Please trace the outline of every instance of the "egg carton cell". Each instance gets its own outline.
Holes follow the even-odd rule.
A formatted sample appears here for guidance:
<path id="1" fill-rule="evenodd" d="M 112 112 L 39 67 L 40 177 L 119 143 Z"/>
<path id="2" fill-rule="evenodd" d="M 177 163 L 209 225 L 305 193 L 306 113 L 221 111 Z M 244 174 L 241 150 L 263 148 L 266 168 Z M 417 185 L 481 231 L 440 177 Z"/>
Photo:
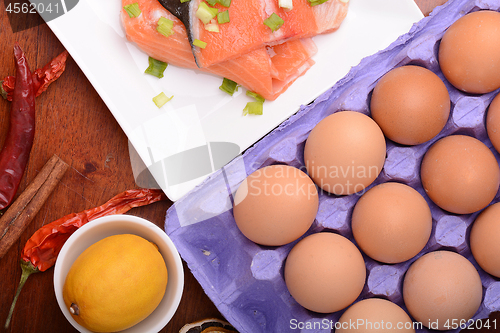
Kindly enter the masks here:
<path id="1" fill-rule="evenodd" d="M 241 333 L 278 332 L 313 332 L 307 330 L 293 329 L 293 323 L 336 322 L 345 310 L 327 314 L 316 313 L 305 309 L 295 301 L 288 291 L 284 279 L 284 267 L 288 253 L 298 241 L 278 247 L 257 245 L 246 238 L 237 228 L 232 212 L 235 192 L 246 177 L 257 169 L 274 164 L 286 164 L 304 170 L 304 146 L 310 132 L 320 121 L 334 112 L 350 110 L 370 115 L 370 100 L 373 89 L 380 78 L 394 68 L 408 64 L 422 66 L 437 74 L 443 81 L 450 95 L 451 109 L 449 119 L 442 131 L 431 140 L 416 146 L 405 146 L 386 140 L 387 154 L 383 170 L 367 190 L 383 182 L 394 181 L 410 185 L 424 196 L 432 211 L 432 231 L 427 245 L 413 259 L 397 264 L 383 264 L 363 255 L 367 271 L 365 287 L 356 301 L 372 297 L 386 298 L 406 310 L 402 295 L 402 283 L 406 272 L 414 261 L 431 251 L 448 250 L 459 253 L 469 260 L 479 272 L 483 289 L 482 305 L 472 319 L 487 318 L 491 312 L 500 310 L 500 281 L 482 270 L 475 261 L 469 247 L 470 229 L 478 213 L 462 215 L 448 213 L 431 201 L 423 188 L 419 173 L 423 157 L 431 145 L 441 138 L 454 134 L 470 135 L 483 142 L 493 153 L 498 162 L 500 157 L 488 139 L 485 126 L 485 115 L 489 105 L 499 90 L 479 95 L 465 93 L 455 89 L 445 78 L 438 64 L 438 50 L 442 36 L 450 25 L 465 14 L 482 9 L 500 11 L 498 0 L 455 0 L 435 9 L 432 14 L 414 25 L 408 33 L 401 36 L 387 48 L 365 58 L 329 90 L 285 121 L 281 125 L 223 168 L 212 175 L 169 209 L 166 216 L 165 229 L 201 286 L 227 320 Z M 351 219 L 353 208 L 363 193 L 358 193 L 346 196 L 337 196 L 320 191 L 317 218 L 304 236 L 323 231 L 341 234 L 355 243 L 351 230 Z M 331 332 L 331 329 L 319 329 L 314 332 Z M 424 327 L 416 332 L 431 332 Z M 499 202 L 499 193 L 492 202 Z"/>

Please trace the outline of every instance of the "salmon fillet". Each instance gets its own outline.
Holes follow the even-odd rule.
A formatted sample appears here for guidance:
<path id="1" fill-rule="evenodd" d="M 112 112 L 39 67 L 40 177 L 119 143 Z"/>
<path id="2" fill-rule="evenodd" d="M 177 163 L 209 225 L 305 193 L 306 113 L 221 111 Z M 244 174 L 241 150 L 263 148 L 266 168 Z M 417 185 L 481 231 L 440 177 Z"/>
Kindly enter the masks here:
<path id="1" fill-rule="evenodd" d="M 199 4 L 205 0 L 191 0 L 183 4 L 178 0 L 160 0 L 161 4 L 174 13 L 184 24 L 189 34 L 190 41 L 197 39 L 207 43 L 206 48 L 191 47 L 198 67 L 207 67 L 220 62 L 228 60 L 266 45 L 272 45 L 281 43 L 287 40 L 304 38 L 334 31 L 340 26 L 347 14 L 348 0 L 330 0 L 317 6 L 311 6 L 308 0 L 293 0 L 293 9 L 288 11 L 279 7 L 279 0 L 232 0 L 229 9 L 218 4 L 214 6 L 219 12 L 227 10 L 229 12 L 230 22 L 219 25 L 219 32 L 217 33 L 206 30 L 202 21 L 195 16 Z M 284 21 L 283 25 L 274 32 L 262 22 L 274 13 L 281 17 Z"/>
<path id="2" fill-rule="evenodd" d="M 158 60 L 166 62 L 172 65 L 198 70 L 230 79 L 250 90 L 255 92 L 268 100 L 274 100 L 290 86 L 295 80 L 306 72 L 315 63 L 311 58 L 317 51 L 316 44 L 309 38 L 295 40 L 268 47 L 262 46 L 232 59 L 204 68 L 198 68 L 189 43 L 185 27 L 182 23 L 155 0 L 122 0 L 122 6 L 137 2 L 141 11 L 141 16 L 131 19 L 126 12 L 122 9 L 121 18 L 128 40 L 134 43 L 148 55 Z M 166 17 L 174 22 L 173 28 L 174 34 L 167 38 L 156 31 L 157 22 L 160 17 Z"/>

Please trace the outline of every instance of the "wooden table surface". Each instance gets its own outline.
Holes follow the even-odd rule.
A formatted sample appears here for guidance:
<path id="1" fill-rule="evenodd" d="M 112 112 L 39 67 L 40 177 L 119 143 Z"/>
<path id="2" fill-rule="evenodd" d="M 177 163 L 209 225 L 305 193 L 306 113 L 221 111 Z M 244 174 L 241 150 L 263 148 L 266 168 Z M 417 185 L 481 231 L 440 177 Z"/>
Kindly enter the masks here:
<path id="1" fill-rule="evenodd" d="M 21 274 L 19 265 L 20 253 L 28 238 L 40 227 L 65 215 L 100 205 L 116 194 L 128 189 L 137 188 L 130 165 L 127 138 L 102 100 L 74 61 L 69 57 L 66 70 L 59 80 L 37 99 L 36 135 L 28 166 L 19 189 L 19 193 L 33 180 L 47 160 L 55 154 L 71 166 L 45 204 L 20 238 L 0 261 L 0 331 L 25 333 L 30 332 L 42 333 L 75 332 L 58 307 L 53 289 L 53 269 L 30 276 L 20 296 L 10 327 L 5 331 L 3 326 Z M 47 26 L 42 24 L 23 31 L 13 32 L 6 13 L 3 0 L 0 6 L 0 77 L 14 74 L 14 64 L 12 50 L 15 41 L 19 42 L 26 54 L 32 70 L 42 66 L 65 49 Z M 184 324 L 208 317 L 224 318 L 209 299 L 184 263 L 185 275 L 185 287 L 180 306 L 172 320 L 161 332 L 177 332 Z M 148 219 L 163 228 L 165 212 L 173 204 L 169 201 L 163 201 L 145 207 L 133 209 L 128 213 Z M 0 99 L 0 145 L 2 145 L 8 125 L 10 102 Z M 446 0 L 415 0 L 425 15 L 437 5 L 443 4 Z"/>

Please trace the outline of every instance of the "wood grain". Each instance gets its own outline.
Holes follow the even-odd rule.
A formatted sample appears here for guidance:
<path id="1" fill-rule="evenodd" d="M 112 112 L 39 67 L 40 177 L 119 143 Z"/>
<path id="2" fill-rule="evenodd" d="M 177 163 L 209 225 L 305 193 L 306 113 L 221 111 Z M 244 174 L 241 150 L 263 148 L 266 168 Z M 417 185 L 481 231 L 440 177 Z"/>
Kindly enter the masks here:
<path id="1" fill-rule="evenodd" d="M 77 212 L 102 204 L 114 195 L 127 189 L 136 188 L 129 160 L 127 138 L 106 106 L 77 65 L 70 57 L 65 72 L 60 79 L 36 100 L 37 112 L 37 130 L 29 163 L 20 187 L 21 192 L 38 173 L 46 161 L 55 154 L 71 166 L 50 197 L 20 238 L 0 261 L 0 271 L 2 275 L 0 282 L 0 332 L 4 323 L 21 274 L 19 263 L 21 249 L 29 237 L 41 226 L 70 213 Z M 30 277 L 21 294 L 10 327 L 6 332 L 24 333 L 31 332 L 41 333 L 76 332 L 64 317 L 57 304 L 53 287 L 53 269 Z M 12 50 L 15 41 L 19 41 L 27 56 L 32 70 L 42 66 L 65 49 L 45 24 L 14 33 L 11 28 L 5 10 L 4 1 L 0 2 L 0 78 L 14 73 Z M 172 320 L 161 332 L 177 332 L 184 324 L 209 317 L 223 318 L 184 263 L 185 275 L 185 287 L 180 306 Z M 163 228 L 165 213 L 172 203 L 166 201 L 131 210 L 130 214 L 143 217 Z M 10 102 L 0 99 L 0 147 L 3 143 L 8 123 Z M 445 0 L 415 0 L 425 15 L 437 5 L 442 4 Z"/>

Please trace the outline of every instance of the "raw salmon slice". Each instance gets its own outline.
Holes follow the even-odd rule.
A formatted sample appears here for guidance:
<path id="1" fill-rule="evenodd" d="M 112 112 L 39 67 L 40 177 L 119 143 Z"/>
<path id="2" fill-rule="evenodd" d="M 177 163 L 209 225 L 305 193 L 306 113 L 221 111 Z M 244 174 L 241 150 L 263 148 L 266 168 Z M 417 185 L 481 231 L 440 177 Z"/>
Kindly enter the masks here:
<path id="1" fill-rule="evenodd" d="M 315 62 L 310 58 L 318 51 L 312 39 L 296 40 L 269 47 L 261 47 L 233 59 L 205 68 L 198 68 L 195 62 L 184 25 L 155 0 L 122 0 L 122 6 L 137 2 L 142 14 L 136 18 L 130 18 L 126 12 L 122 10 L 121 17 L 128 39 L 133 42 L 149 56 L 176 66 L 199 70 L 230 79 L 250 90 L 259 94 L 268 100 L 274 100 L 291 84 L 308 70 Z M 173 28 L 174 34 L 167 38 L 156 31 L 157 22 L 160 17 L 166 17 L 174 22 Z"/>
<path id="2" fill-rule="evenodd" d="M 265 45 L 279 44 L 286 40 L 303 38 L 334 31 L 338 28 L 346 16 L 348 8 L 348 0 L 331 0 L 319 5 L 311 6 L 307 0 L 293 0 L 293 9 L 288 11 L 279 7 L 278 0 L 232 0 L 229 9 L 218 4 L 214 5 L 220 11 L 229 10 L 230 23 L 219 24 L 219 32 L 213 32 L 206 30 L 202 21 L 195 16 L 199 4 L 205 0 L 191 0 L 183 4 L 178 0 L 159 0 L 161 4 L 179 18 L 184 24 L 189 34 L 190 42 L 197 39 L 207 43 L 206 48 L 191 47 L 198 67 L 207 67 L 214 64 L 231 59 Z M 284 20 L 284 24 L 274 32 L 262 22 L 274 12 Z"/>
<path id="3" fill-rule="evenodd" d="M 279 44 L 274 46 L 268 47 L 269 52 L 271 56 L 272 66 L 275 71 L 274 77 L 279 80 L 284 80 L 291 75 L 293 75 L 295 70 L 310 60 L 311 57 L 317 52 L 317 48 L 314 42 L 309 38 L 294 40 Z"/>

